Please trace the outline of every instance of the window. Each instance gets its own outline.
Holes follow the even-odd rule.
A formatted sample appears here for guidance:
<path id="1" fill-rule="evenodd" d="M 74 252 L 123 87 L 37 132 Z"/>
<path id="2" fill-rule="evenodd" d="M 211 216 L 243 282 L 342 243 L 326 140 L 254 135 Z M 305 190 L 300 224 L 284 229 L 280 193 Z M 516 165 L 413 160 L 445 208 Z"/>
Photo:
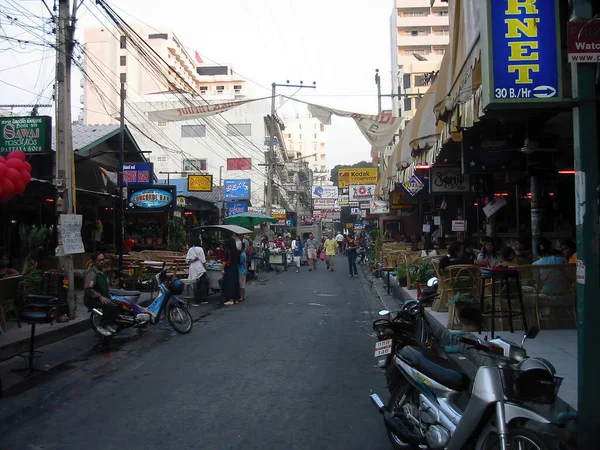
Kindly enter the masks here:
<path id="1" fill-rule="evenodd" d="M 315 132 L 314 137 L 316 139 L 317 139 L 317 135 Z"/>
<path id="2" fill-rule="evenodd" d="M 156 158 L 157 162 L 167 162 L 167 156 L 159 156 Z"/>
<path id="3" fill-rule="evenodd" d="M 300 123 L 299 125 L 299 129 L 301 130 L 302 129 L 302 125 Z"/>
<path id="4" fill-rule="evenodd" d="M 168 34 L 166 33 L 157 33 L 155 34 L 149 34 L 148 39 L 161 39 L 168 40 Z"/>
<path id="5" fill-rule="evenodd" d="M 404 101 L 404 111 L 410 111 L 412 107 L 412 99 L 410 98 L 405 98 Z"/>
<path id="6" fill-rule="evenodd" d="M 320 131 L 323 132 L 324 132 L 324 125 L 322 122 L 320 125 Z"/>
<path id="7" fill-rule="evenodd" d="M 429 50 L 428 49 L 418 48 L 414 48 L 410 49 L 405 49 L 403 50 L 405 55 L 415 55 L 413 54 L 420 55 L 427 55 L 429 54 Z"/>
<path id="8" fill-rule="evenodd" d="M 441 36 L 449 36 L 449 29 L 445 28 L 440 28 L 438 29 L 434 29 L 434 35 Z"/>
<path id="9" fill-rule="evenodd" d="M 120 82 L 122 83 L 126 83 L 126 73 L 120 73 Z"/>
<path id="10" fill-rule="evenodd" d="M 320 168 L 321 171 L 324 172 L 326 171 L 326 167 L 325 165 L 321 165 Z"/>
<path id="11" fill-rule="evenodd" d="M 167 124 L 167 122 L 159 122 L 157 123 L 159 127 L 165 127 Z"/>
<path id="12" fill-rule="evenodd" d="M 299 134 L 299 138 L 301 141 L 302 137 L 302 134 Z"/>
<path id="13" fill-rule="evenodd" d="M 183 159 L 182 170 L 188 172 L 192 172 L 205 171 L 207 166 L 206 159 Z"/>
<path id="14" fill-rule="evenodd" d="M 234 92 L 236 93 L 240 93 L 242 89 L 242 85 L 235 85 L 233 86 L 234 88 Z"/>
<path id="15" fill-rule="evenodd" d="M 424 10 L 414 10 L 412 11 L 404 11 L 400 13 L 400 17 L 421 17 L 426 15 Z"/>
<path id="16" fill-rule="evenodd" d="M 126 64 L 126 56 L 124 55 L 122 56 L 120 56 L 120 66 L 125 66 Z"/>
<path id="17" fill-rule="evenodd" d="M 181 130 L 181 138 L 191 138 L 206 137 L 206 130 L 205 125 L 182 125 Z"/>
<path id="18" fill-rule="evenodd" d="M 408 89 L 411 88 L 411 78 L 410 74 L 404 74 L 403 77 L 403 85 L 404 89 Z"/>
<path id="19" fill-rule="evenodd" d="M 251 136 L 251 124 L 227 124 L 227 135 L 230 136 Z"/>
<path id="20" fill-rule="evenodd" d="M 437 16 L 441 16 L 443 17 L 448 16 L 448 11 L 446 10 L 443 10 L 435 12 L 436 17 Z"/>
<path id="21" fill-rule="evenodd" d="M 217 93 L 223 93 L 224 89 L 224 86 L 216 86 Z"/>
<path id="22" fill-rule="evenodd" d="M 123 35 L 121 36 L 120 37 L 120 49 L 126 49 L 127 37 Z"/>
<path id="23" fill-rule="evenodd" d="M 252 170 L 252 162 L 251 158 L 227 158 L 227 171 L 238 170 Z"/>
<path id="24" fill-rule="evenodd" d="M 415 84 L 414 82 L 415 87 L 424 86 L 427 84 L 426 79 L 427 78 L 423 75 L 417 75 L 413 78 L 415 79 Z"/>
<path id="25" fill-rule="evenodd" d="M 315 143 L 314 146 L 313 145 L 315 151 L 318 151 L 318 144 Z"/>
<path id="26" fill-rule="evenodd" d="M 445 49 L 443 48 L 435 48 L 434 51 L 435 54 L 438 55 L 444 55 L 445 53 Z"/>
<path id="27" fill-rule="evenodd" d="M 201 86 L 200 89 L 200 93 L 203 94 L 204 94 L 208 91 L 208 87 L 206 86 Z"/>

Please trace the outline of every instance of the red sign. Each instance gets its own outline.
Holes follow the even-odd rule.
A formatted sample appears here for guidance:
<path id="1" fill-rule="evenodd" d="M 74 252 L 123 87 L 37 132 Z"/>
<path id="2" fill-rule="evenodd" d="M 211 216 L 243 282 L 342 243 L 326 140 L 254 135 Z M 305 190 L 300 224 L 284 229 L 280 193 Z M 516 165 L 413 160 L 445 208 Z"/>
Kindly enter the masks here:
<path id="1" fill-rule="evenodd" d="M 227 158 L 227 170 L 252 170 L 252 165 L 251 158 Z"/>
<path id="2" fill-rule="evenodd" d="M 593 63 L 600 62 L 600 21 L 594 20 L 582 22 L 567 22 L 568 62 Z"/>

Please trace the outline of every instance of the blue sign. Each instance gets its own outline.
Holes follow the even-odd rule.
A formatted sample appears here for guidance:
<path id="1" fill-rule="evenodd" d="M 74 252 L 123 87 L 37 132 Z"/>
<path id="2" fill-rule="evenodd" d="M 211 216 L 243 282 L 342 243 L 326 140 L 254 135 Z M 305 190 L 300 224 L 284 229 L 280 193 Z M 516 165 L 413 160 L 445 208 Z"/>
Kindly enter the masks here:
<path id="1" fill-rule="evenodd" d="M 227 199 L 246 200 L 250 199 L 250 195 L 251 191 L 250 189 L 251 183 L 250 179 L 239 179 L 237 180 L 224 180 L 224 198 Z"/>
<path id="2" fill-rule="evenodd" d="M 533 1 L 513 0 L 486 0 L 488 12 L 489 74 L 490 103 L 538 103 L 542 101 L 556 101 L 562 98 L 560 52 L 560 31 L 558 19 L 558 0 L 537 0 Z"/>
<path id="3" fill-rule="evenodd" d="M 175 186 L 161 185 L 161 188 L 155 188 L 151 186 L 147 186 L 143 188 L 129 189 L 129 196 L 128 203 L 129 209 L 135 210 L 156 211 L 165 211 L 173 209 L 176 207 L 176 190 Z"/>
<path id="4" fill-rule="evenodd" d="M 227 205 L 227 216 L 231 216 L 243 213 L 248 212 L 248 203 L 246 202 L 229 202 Z"/>
<path id="5" fill-rule="evenodd" d="M 123 181 L 125 185 L 147 185 L 153 183 L 153 163 L 125 163 L 122 165 Z"/>

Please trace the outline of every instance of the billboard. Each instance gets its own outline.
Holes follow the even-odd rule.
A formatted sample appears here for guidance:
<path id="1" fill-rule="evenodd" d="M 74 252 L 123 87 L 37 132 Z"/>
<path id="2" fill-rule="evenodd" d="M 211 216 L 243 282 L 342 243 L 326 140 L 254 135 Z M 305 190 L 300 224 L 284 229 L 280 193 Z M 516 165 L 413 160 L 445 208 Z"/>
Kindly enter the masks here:
<path id="1" fill-rule="evenodd" d="M 347 188 L 351 185 L 358 185 L 362 184 L 369 185 L 376 185 L 378 181 L 378 167 L 374 167 L 370 168 L 341 168 L 338 172 L 338 188 Z"/>
<path id="2" fill-rule="evenodd" d="M 312 186 L 312 199 L 338 199 L 338 188 L 335 186 Z"/>
<path id="3" fill-rule="evenodd" d="M 213 175 L 188 175 L 188 191 L 193 192 L 212 192 L 213 184 Z"/>
<path id="4" fill-rule="evenodd" d="M 141 184 L 145 185 L 153 183 L 153 163 L 125 163 L 122 165 L 123 183 L 126 185 L 137 185 Z"/>
<path id="5" fill-rule="evenodd" d="M 50 152 L 52 149 L 52 119 L 48 116 L 37 116 L 35 117 L 4 117 L 0 118 L 0 154 L 5 153 L 9 153 L 15 150 L 19 150 L 29 154 Z"/>
<path id="6" fill-rule="evenodd" d="M 562 99 L 561 46 L 558 0 L 539 0 L 527 2 L 511 1 L 486 0 L 482 2 L 483 18 L 481 37 L 483 41 L 482 50 L 482 76 L 484 89 L 481 108 L 495 105 L 510 104 L 538 104 L 549 101 L 556 102 Z"/>
<path id="7" fill-rule="evenodd" d="M 228 216 L 232 216 L 243 213 L 248 212 L 248 203 L 244 201 L 239 201 L 241 202 L 231 202 L 227 203 L 227 214 Z"/>
<path id="8" fill-rule="evenodd" d="M 376 185 L 351 185 L 349 188 L 349 197 L 350 201 L 368 201 L 372 200 L 376 189 Z"/>
<path id="9" fill-rule="evenodd" d="M 251 158 L 227 158 L 227 171 L 238 170 L 252 170 L 252 162 Z"/>
<path id="10" fill-rule="evenodd" d="M 250 195 L 251 191 L 250 189 L 251 183 L 251 179 L 234 179 L 232 180 L 224 180 L 224 198 L 229 199 L 246 200 L 250 199 Z"/>
<path id="11" fill-rule="evenodd" d="M 140 185 L 133 188 L 128 188 L 128 208 L 130 211 L 143 212 L 158 212 L 175 210 L 177 203 L 176 186 L 168 185 Z"/>

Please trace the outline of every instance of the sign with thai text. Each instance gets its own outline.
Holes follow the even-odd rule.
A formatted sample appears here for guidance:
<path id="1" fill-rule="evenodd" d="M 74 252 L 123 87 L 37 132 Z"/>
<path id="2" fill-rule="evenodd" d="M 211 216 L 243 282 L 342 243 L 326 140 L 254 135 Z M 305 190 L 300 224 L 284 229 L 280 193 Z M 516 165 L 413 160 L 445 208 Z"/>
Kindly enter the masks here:
<path id="1" fill-rule="evenodd" d="M 453 220 L 452 223 L 452 231 L 455 232 L 463 232 L 467 231 L 467 221 L 465 220 Z"/>
<path id="2" fill-rule="evenodd" d="M 52 149 L 51 136 L 52 138 L 52 119 L 48 116 L 38 116 L 34 117 L 4 117 L 0 118 L 0 154 L 5 153 L 9 153 L 15 150 L 20 150 L 26 153 L 37 153 L 50 152 Z"/>
<path id="3" fill-rule="evenodd" d="M 430 193 L 463 193 L 469 191 L 469 176 L 462 174 L 461 168 L 441 167 L 432 167 L 430 174 Z"/>
<path id="4" fill-rule="evenodd" d="M 251 179 L 239 179 L 235 180 L 224 180 L 224 199 L 242 199 L 246 200 L 250 199 L 250 193 Z"/>
<path id="5" fill-rule="evenodd" d="M 125 163 L 122 165 L 123 181 L 124 185 L 132 185 L 143 184 L 145 185 L 153 183 L 153 163 Z"/>
<path id="6" fill-rule="evenodd" d="M 285 220 L 286 218 L 286 210 L 282 208 L 272 208 L 272 211 L 271 216 L 277 219 L 281 220 Z"/>
<path id="7" fill-rule="evenodd" d="M 341 168 L 338 172 L 338 188 L 347 188 L 351 185 L 376 185 L 378 181 L 378 168 L 375 167 L 371 168 Z"/>
<path id="8" fill-rule="evenodd" d="M 546 101 L 556 101 L 562 99 L 562 88 L 560 56 L 560 34 L 558 0 L 484 0 L 483 5 L 487 18 L 483 25 L 482 35 L 489 45 L 483 45 L 482 63 L 483 85 L 488 87 L 484 92 L 483 106 L 512 103 L 538 103 Z"/>
<path id="9" fill-rule="evenodd" d="M 188 191 L 193 192 L 212 192 L 213 186 L 213 175 L 188 175 Z"/>
<path id="10" fill-rule="evenodd" d="M 350 201 L 369 201 L 373 199 L 376 187 L 376 185 L 351 185 L 349 188 L 349 197 Z"/>
<path id="11" fill-rule="evenodd" d="M 571 21 L 567 22 L 567 38 L 568 62 L 583 63 L 596 63 L 600 62 L 600 21 L 596 20 L 591 20 L 587 21 Z"/>
<path id="12" fill-rule="evenodd" d="M 241 201 L 239 202 L 229 202 L 227 205 L 227 215 L 229 216 L 233 216 L 235 215 L 244 213 L 248 211 L 248 206 L 247 202 Z"/>
<path id="13" fill-rule="evenodd" d="M 319 209 L 324 210 L 337 208 L 339 207 L 337 199 L 330 199 L 328 198 L 320 199 L 317 198 L 313 200 L 313 209 Z"/>
<path id="14" fill-rule="evenodd" d="M 344 207 L 349 206 L 349 195 L 347 194 L 343 194 L 345 195 L 340 195 L 338 198 L 338 204 L 340 207 Z"/>
<path id="15" fill-rule="evenodd" d="M 82 224 L 82 215 L 68 214 L 62 214 L 59 216 L 58 237 L 58 248 L 55 255 L 59 256 L 83 253 L 85 252 L 81 234 Z"/>
<path id="16" fill-rule="evenodd" d="M 128 206 L 130 210 L 139 211 L 164 211 L 175 210 L 177 203 L 176 186 L 164 185 L 160 185 L 160 188 L 154 187 L 158 185 L 148 185 L 128 189 L 129 194 L 128 199 Z"/>

